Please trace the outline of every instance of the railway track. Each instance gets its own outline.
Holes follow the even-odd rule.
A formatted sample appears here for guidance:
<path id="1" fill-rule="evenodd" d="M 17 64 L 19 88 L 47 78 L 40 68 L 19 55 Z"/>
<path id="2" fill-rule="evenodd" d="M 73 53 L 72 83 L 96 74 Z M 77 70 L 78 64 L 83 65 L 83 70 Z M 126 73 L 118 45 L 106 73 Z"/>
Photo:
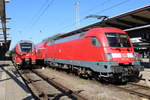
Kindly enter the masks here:
<path id="1" fill-rule="evenodd" d="M 48 77 L 41 72 L 39 72 L 35 70 L 30 71 L 26 71 L 22 70 L 23 71 L 19 73 L 25 74 L 23 75 L 27 78 L 25 79 L 27 83 L 27 84 L 31 85 L 36 89 L 36 93 L 39 94 L 35 97 L 42 99 L 41 98 L 44 100 L 51 100 L 51 97 L 48 95 L 51 93 L 46 93 L 48 92 L 44 91 L 48 89 L 45 85 L 44 87 L 43 83 L 38 84 L 35 82 L 41 81 L 41 80 L 46 82 L 50 85 L 54 87 L 60 91 L 64 95 L 73 100 L 86 100 L 85 98 L 78 94 L 78 92 L 72 90 L 67 88 L 68 87 L 65 87 L 59 83 L 53 80 L 56 80 L 52 78 L 50 78 Z M 129 83 L 126 85 L 109 85 L 107 83 L 107 86 L 105 84 L 106 88 L 108 86 L 108 87 L 113 88 L 111 87 L 116 88 L 117 88 L 121 90 L 125 91 L 131 94 L 150 99 L 150 87 L 145 86 L 134 83 Z M 33 79 L 33 76 L 29 74 L 33 73 L 37 76 L 41 78 L 42 79 Z M 41 85 L 43 89 L 40 89 L 42 88 L 38 86 Z M 94 81 L 93 79 L 92 81 Z M 46 87 L 46 89 L 44 88 Z M 56 100 L 55 98 L 54 100 Z M 35 94 L 35 91 L 34 92 Z"/>
<path id="2" fill-rule="evenodd" d="M 127 92 L 131 94 L 146 98 L 150 99 L 150 87 L 142 85 L 135 83 L 129 83 L 126 85 L 111 85 L 113 84 L 110 85 L 106 84 L 108 85 L 103 85 L 107 87 L 108 86 L 112 87 L 110 88 L 114 87 Z M 92 80 L 93 82 L 98 80 Z"/>
<path id="3" fill-rule="evenodd" d="M 131 94 L 132 94 L 142 97 L 150 99 L 150 87 L 141 85 L 139 84 L 133 83 L 129 83 L 126 85 L 119 86 L 113 85 L 113 87 L 114 87 L 127 92 Z"/>
<path id="4" fill-rule="evenodd" d="M 129 83 L 126 85 L 120 85 L 122 86 L 118 85 L 111 85 L 113 84 L 109 85 L 108 84 L 106 85 L 103 86 L 109 86 L 114 87 L 129 93 L 135 95 L 146 98 L 150 99 L 150 87 L 142 85 L 135 83 Z M 96 80 L 91 80 L 94 81 L 98 81 Z"/>
<path id="5" fill-rule="evenodd" d="M 59 90 L 70 98 L 72 98 L 74 100 L 87 100 L 85 98 L 80 95 L 76 92 L 68 88 L 57 82 L 52 79 L 49 78 L 43 74 L 38 72 L 39 71 L 32 70 L 32 72 L 33 72 L 39 76 L 44 80 L 46 81 L 57 89 Z"/>
<path id="6" fill-rule="evenodd" d="M 59 100 L 57 99 L 61 100 L 61 98 L 65 99 L 65 100 L 69 99 L 67 100 L 86 100 L 85 98 L 78 94 L 78 92 L 72 90 L 64 86 L 57 82 L 52 79 L 49 78 L 43 74 L 38 72 L 39 71 L 31 70 L 18 70 L 20 74 L 25 81 L 25 82 L 33 93 L 35 98 L 41 100 L 39 99 L 46 100 Z"/>

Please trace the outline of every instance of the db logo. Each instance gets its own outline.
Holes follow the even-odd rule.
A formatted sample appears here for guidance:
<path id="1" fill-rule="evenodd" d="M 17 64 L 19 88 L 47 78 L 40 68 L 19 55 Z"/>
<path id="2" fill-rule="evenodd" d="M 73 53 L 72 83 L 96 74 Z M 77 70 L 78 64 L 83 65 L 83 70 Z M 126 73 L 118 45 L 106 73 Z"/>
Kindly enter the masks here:
<path id="1" fill-rule="evenodd" d="M 120 54 L 123 56 L 121 57 L 127 57 L 127 54 L 125 53 Z"/>

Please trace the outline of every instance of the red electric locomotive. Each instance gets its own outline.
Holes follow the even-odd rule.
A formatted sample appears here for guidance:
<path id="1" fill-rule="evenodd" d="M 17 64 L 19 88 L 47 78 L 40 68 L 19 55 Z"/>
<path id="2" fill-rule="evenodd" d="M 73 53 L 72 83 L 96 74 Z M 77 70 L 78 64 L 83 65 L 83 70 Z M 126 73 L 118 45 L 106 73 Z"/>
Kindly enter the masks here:
<path id="1" fill-rule="evenodd" d="M 27 64 L 30 64 L 35 62 L 35 51 L 34 44 L 30 41 L 24 40 L 22 40 L 18 43 L 17 44 L 13 50 L 12 59 L 14 63 L 20 66 Z"/>
<path id="2" fill-rule="evenodd" d="M 79 75 L 86 76 L 93 76 L 93 75 L 103 79 L 112 80 L 119 80 L 123 82 L 124 82 L 128 81 L 129 77 L 137 77 L 139 76 L 139 72 L 144 70 L 144 69 L 140 64 L 140 62 L 135 60 L 134 54 L 134 50 L 131 42 L 127 34 L 123 31 L 119 29 L 110 27 L 106 27 L 102 28 L 95 28 L 91 29 L 86 32 L 80 32 L 82 33 L 76 32 L 72 32 L 65 34 L 59 35 L 61 36 L 56 37 L 50 42 L 48 44 L 45 55 L 45 62 L 50 65 L 54 65 L 58 67 L 67 68 L 71 71 L 76 71 Z"/>

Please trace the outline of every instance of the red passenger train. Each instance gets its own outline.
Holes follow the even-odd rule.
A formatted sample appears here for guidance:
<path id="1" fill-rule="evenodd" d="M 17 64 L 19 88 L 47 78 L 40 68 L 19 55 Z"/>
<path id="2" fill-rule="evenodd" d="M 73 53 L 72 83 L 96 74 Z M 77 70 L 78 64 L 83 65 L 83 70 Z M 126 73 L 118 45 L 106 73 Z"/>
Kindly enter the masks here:
<path id="1" fill-rule="evenodd" d="M 95 28 L 91 29 L 86 32 L 76 33 L 71 32 L 67 34 L 63 34 L 57 37 L 56 37 L 49 42 L 45 50 L 45 54 L 44 59 L 45 63 L 50 65 L 68 69 L 71 71 L 76 71 L 79 75 L 86 76 L 97 76 L 97 77 L 106 79 L 111 80 L 119 80 L 123 82 L 128 80 L 130 76 L 131 77 L 137 77 L 139 76 L 139 72 L 144 70 L 145 69 L 141 66 L 139 61 L 136 61 L 136 59 L 134 55 L 134 51 L 133 46 L 127 34 L 122 30 L 115 28 L 109 27 L 106 27 L 102 28 Z"/>
<path id="2" fill-rule="evenodd" d="M 34 45 L 31 41 L 23 40 L 22 40 L 18 42 L 15 47 L 12 51 L 12 58 L 13 62 L 19 66 L 21 66 L 21 67 L 26 64 L 31 64 L 35 63 L 36 56 L 35 52 L 36 54 Z"/>

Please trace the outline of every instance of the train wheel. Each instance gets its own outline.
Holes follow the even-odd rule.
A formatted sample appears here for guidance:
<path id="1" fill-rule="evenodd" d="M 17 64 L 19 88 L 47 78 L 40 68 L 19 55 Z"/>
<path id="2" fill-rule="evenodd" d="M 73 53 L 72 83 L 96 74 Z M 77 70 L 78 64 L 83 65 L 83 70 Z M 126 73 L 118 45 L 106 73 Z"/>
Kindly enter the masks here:
<path id="1" fill-rule="evenodd" d="M 132 82 L 139 82 L 140 80 L 141 78 L 142 80 L 142 75 L 140 75 L 139 71 L 135 71 L 131 77 L 130 75 L 129 81 Z"/>
<path id="2" fill-rule="evenodd" d="M 118 74 L 114 74 L 114 78 L 112 82 L 118 84 L 126 84 L 128 81 L 128 77 L 123 75 L 124 74 L 120 73 Z"/>
<path id="3" fill-rule="evenodd" d="M 21 69 L 21 65 L 17 65 L 16 63 L 16 67 L 19 69 Z"/>

